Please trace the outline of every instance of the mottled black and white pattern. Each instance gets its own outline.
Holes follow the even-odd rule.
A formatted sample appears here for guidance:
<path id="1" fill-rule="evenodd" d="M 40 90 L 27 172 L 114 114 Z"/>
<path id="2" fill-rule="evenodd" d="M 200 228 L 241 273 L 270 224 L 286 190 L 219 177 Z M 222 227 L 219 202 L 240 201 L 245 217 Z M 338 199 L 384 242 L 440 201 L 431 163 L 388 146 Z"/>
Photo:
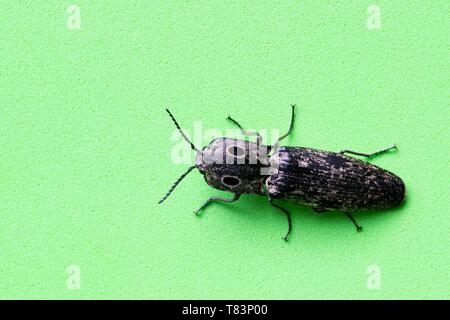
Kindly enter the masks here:
<path id="1" fill-rule="evenodd" d="M 203 175 L 207 184 L 214 188 L 239 194 L 263 194 L 263 188 L 264 182 L 267 176 L 261 175 L 261 169 L 269 166 L 269 158 L 268 154 L 270 147 L 243 140 L 228 138 L 216 138 L 201 151 L 197 153 L 196 166 Z"/>
<path id="2" fill-rule="evenodd" d="M 172 114 L 166 109 L 183 138 L 191 145 L 192 150 L 197 151 L 195 166 L 191 166 L 172 186 L 159 203 L 164 202 L 181 180 L 196 167 L 200 171 L 208 185 L 214 188 L 234 193 L 233 198 L 214 196 L 209 198 L 194 212 L 198 214 L 212 202 L 232 203 L 240 199 L 242 194 L 256 194 L 265 195 L 270 205 L 285 214 L 288 224 L 288 231 L 283 238 L 286 242 L 292 228 L 290 212 L 273 201 L 277 199 L 290 201 L 309 206 L 317 213 L 336 210 L 341 211 L 352 221 L 358 232 L 362 229 L 349 212 L 367 209 L 385 209 L 397 206 L 405 199 L 405 185 L 399 177 L 392 173 L 362 160 L 344 155 L 348 154 L 369 157 L 383 153 L 396 148 L 395 146 L 369 154 L 347 150 L 338 153 L 299 147 L 279 147 L 279 142 L 288 136 L 293 130 L 295 111 L 295 105 L 292 105 L 291 120 L 288 132 L 280 137 L 273 146 L 262 145 L 262 136 L 257 132 L 246 131 L 238 122 L 229 116 L 228 119 L 241 129 L 241 133 L 246 136 L 257 136 L 257 142 L 228 138 L 217 138 L 200 151 L 183 132 Z"/>
<path id="3" fill-rule="evenodd" d="M 330 210 L 353 211 L 363 209 L 382 209 L 394 207 L 401 203 L 405 195 L 405 185 L 399 177 L 388 171 L 361 160 L 338 153 L 330 152 L 307 148 L 295 147 L 282 147 L 273 154 L 270 160 L 273 167 L 277 168 L 266 181 L 267 192 L 272 199 L 283 199 L 313 207 L 317 212 Z"/>

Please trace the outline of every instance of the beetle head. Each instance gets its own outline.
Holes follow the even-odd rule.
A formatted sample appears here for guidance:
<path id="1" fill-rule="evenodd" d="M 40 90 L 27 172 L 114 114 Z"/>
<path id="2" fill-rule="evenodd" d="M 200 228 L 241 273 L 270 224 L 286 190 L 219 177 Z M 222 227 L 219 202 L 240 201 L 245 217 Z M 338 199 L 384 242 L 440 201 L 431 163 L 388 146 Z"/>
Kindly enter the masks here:
<path id="1" fill-rule="evenodd" d="M 269 154 L 271 147 L 262 145 L 252 142 L 228 138 L 218 138 L 214 140 L 206 147 L 200 150 L 190 141 L 181 129 L 174 117 L 168 109 L 166 110 L 182 136 L 190 145 L 192 150 L 197 151 L 196 164 L 188 169 L 185 173 L 180 176 L 165 195 L 159 202 L 160 203 L 166 200 L 175 188 L 187 174 L 196 168 L 203 174 L 206 182 L 212 187 L 218 189 L 232 192 L 236 194 L 251 193 L 255 193 L 259 194 L 263 193 L 263 183 L 267 176 L 262 174 L 262 169 L 270 166 L 268 153 Z"/>

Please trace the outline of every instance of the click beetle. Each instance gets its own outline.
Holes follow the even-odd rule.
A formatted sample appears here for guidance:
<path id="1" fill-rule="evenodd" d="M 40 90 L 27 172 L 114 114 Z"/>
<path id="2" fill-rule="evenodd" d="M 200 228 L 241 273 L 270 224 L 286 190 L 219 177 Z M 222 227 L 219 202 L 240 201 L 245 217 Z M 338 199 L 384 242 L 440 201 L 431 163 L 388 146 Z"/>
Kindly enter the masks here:
<path id="1" fill-rule="evenodd" d="M 228 138 L 217 138 L 200 150 L 188 139 L 170 111 L 166 110 L 183 137 L 197 153 L 195 164 L 175 182 L 167 193 L 158 203 L 165 201 L 179 183 L 188 173 L 197 168 L 211 187 L 233 193 L 233 198 L 211 197 L 194 213 L 198 214 L 208 205 L 213 202 L 222 202 L 231 203 L 236 201 L 244 194 L 259 194 L 267 197 L 269 204 L 286 214 L 289 229 L 283 239 L 287 241 L 292 228 L 290 212 L 273 201 L 283 200 L 309 206 L 317 213 L 329 211 L 342 211 L 353 223 L 359 232 L 363 228 L 355 221 L 350 212 L 371 209 L 386 209 L 398 206 L 405 199 L 405 186 L 402 180 L 394 174 L 377 166 L 348 155 L 362 156 L 369 158 L 396 149 L 396 145 L 373 153 L 365 153 L 346 150 L 339 152 L 324 151 L 311 148 L 279 146 L 279 142 L 288 136 L 293 130 L 295 110 L 295 105 L 292 105 L 291 122 L 288 132 L 279 138 L 274 145 L 261 145 L 262 137 L 258 132 L 245 131 L 238 122 L 229 116 L 229 120 L 239 127 L 244 136 L 257 136 L 257 142 Z"/>

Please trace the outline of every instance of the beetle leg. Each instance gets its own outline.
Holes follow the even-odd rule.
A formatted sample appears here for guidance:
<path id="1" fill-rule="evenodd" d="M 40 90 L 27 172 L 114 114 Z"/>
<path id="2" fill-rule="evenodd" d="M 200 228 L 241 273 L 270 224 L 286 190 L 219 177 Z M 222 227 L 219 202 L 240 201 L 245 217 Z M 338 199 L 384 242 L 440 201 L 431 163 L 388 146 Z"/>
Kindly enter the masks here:
<path id="1" fill-rule="evenodd" d="M 234 194 L 234 196 L 233 198 L 215 197 L 211 197 L 199 208 L 194 212 L 197 216 L 199 215 L 200 211 L 210 204 L 212 202 L 219 202 L 232 203 L 236 201 L 240 198 L 241 195 L 239 194 Z"/>
<path id="2" fill-rule="evenodd" d="M 349 150 L 344 150 L 340 151 L 341 154 L 345 154 L 346 153 L 361 156 L 368 157 L 368 158 L 384 153 L 393 149 L 397 149 L 397 146 L 395 145 L 391 146 L 391 147 L 374 152 L 369 154 L 365 153 L 357 152 Z"/>
<path id="3" fill-rule="evenodd" d="M 294 123 L 295 113 L 295 109 L 296 105 L 294 104 L 292 104 L 291 107 L 292 108 L 291 115 L 291 119 L 290 126 L 288 132 L 281 136 L 272 147 L 274 148 L 272 149 L 278 149 L 279 143 L 279 142 L 285 138 L 292 132 Z"/>
<path id="4" fill-rule="evenodd" d="M 278 139 L 278 142 L 284 139 L 285 138 L 292 132 L 293 128 L 294 121 L 295 115 L 295 104 L 294 104 L 292 105 L 291 106 L 292 109 L 291 114 L 291 120 L 289 129 L 287 133 L 282 136 Z"/>
<path id="5" fill-rule="evenodd" d="M 228 120 L 232 122 L 237 126 L 238 126 L 241 131 L 242 134 L 248 136 L 257 136 L 257 144 L 260 145 L 262 141 L 262 137 L 258 132 L 246 131 L 240 124 L 240 123 L 235 120 L 229 116 L 228 115 L 227 120 Z"/>
<path id="6" fill-rule="evenodd" d="M 284 237 L 283 238 L 286 242 L 288 239 L 288 237 L 292 229 L 292 225 L 290 213 L 289 211 L 274 203 L 273 204 L 273 199 L 269 198 L 269 204 L 278 209 L 284 212 L 287 218 L 288 222 L 288 231 Z"/>
<path id="7" fill-rule="evenodd" d="M 343 213 L 352 221 L 356 228 L 356 231 L 360 232 L 363 229 L 362 226 L 360 226 L 352 216 L 350 213 L 346 212 Z"/>

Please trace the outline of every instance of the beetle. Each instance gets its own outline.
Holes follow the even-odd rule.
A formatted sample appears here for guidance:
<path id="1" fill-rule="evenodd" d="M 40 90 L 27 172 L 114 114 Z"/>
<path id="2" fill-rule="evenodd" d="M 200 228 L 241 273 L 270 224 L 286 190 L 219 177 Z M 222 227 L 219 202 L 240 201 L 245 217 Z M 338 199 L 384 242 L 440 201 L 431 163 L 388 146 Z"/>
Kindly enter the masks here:
<path id="1" fill-rule="evenodd" d="M 263 145 L 261 135 L 257 132 L 246 131 L 238 122 L 229 116 L 227 119 L 235 124 L 245 136 L 257 136 L 256 142 L 229 138 L 217 138 L 200 150 L 189 140 L 170 111 L 166 110 L 182 136 L 196 153 L 196 163 L 175 182 L 159 203 L 164 202 L 178 184 L 188 173 L 197 168 L 211 187 L 233 193 L 233 198 L 211 197 L 199 208 L 195 211 L 197 215 L 212 202 L 234 203 L 244 194 L 255 194 L 266 196 L 270 205 L 284 213 L 288 223 L 288 230 L 283 238 L 286 242 L 292 229 L 291 213 L 273 200 L 283 200 L 309 206 L 316 213 L 331 211 L 341 211 L 350 219 L 358 232 L 363 229 L 352 217 L 351 212 L 370 209 L 389 209 L 400 205 L 405 197 L 405 185 L 401 178 L 389 171 L 349 155 L 361 156 L 371 158 L 397 148 L 396 145 L 371 153 L 365 153 L 348 150 L 333 152 L 301 147 L 279 146 L 279 142 L 291 134 L 294 126 L 295 105 L 292 105 L 290 126 L 288 132 L 280 137 L 274 145 Z"/>

